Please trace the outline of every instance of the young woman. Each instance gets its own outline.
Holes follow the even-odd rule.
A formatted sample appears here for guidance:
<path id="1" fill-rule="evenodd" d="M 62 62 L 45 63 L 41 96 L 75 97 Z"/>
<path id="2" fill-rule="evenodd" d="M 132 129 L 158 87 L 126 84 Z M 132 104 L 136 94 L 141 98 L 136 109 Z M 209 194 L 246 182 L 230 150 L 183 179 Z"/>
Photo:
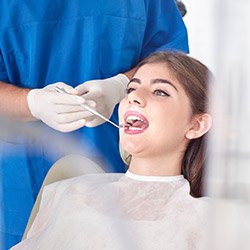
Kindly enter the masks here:
<path id="1" fill-rule="evenodd" d="M 208 199 L 202 196 L 203 173 L 205 161 L 205 135 L 212 125 L 212 119 L 208 112 L 208 92 L 209 72 L 207 68 L 197 60 L 178 52 L 158 52 L 145 59 L 139 66 L 133 78 L 127 86 L 127 95 L 120 104 L 119 111 L 120 122 L 125 124 L 124 128 L 120 130 L 120 142 L 122 147 L 129 155 L 129 168 L 126 174 L 96 174 L 83 176 L 55 183 L 45 188 L 39 212 L 26 240 L 17 245 L 12 249 L 175 249 L 203 249 L 206 235 Z"/>

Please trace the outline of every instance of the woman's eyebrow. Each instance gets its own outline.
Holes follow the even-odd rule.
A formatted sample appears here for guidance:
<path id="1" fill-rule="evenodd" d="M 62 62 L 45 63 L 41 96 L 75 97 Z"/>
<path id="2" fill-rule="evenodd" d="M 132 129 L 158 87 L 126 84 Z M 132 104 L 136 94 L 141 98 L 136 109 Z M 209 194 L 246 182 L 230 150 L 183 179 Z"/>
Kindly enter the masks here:
<path id="1" fill-rule="evenodd" d="M 175 85 L 169 81 L 165 79 L 157 78 L 153 80 L 152 79 L 151 84 L 161 83 L 165 83 L 170 85 L 177 91 L 178 91 Z M 132 82 L 139 83 L 137 84 L 141 84 L 141 80 L 137 78 L 132 78 L 128 84 L 128 85 Z"/>
<path id="2" fill-rule="evenodd" d="M 133 78 L 129 81 L 128 86 L 131 82 L 135 82 L 141 84 L 141 83 L 140 79 L 137 78 Z"/>
<path id="3" fill-rule="evenodd" d="M 170 85 L 177 91 L 178 91 L 175 85 L 171 82 L 165 79 L 162 79 L 158 78 L 160 79 L 155 79 L 151 81 L 151 84 L 161 83 L 165 83 Z"/>
<path id="4" fill-rule="evenodd" d="M 141 83 L 140 79 L 136 78 L 132 78 L 127 85 L 127 88 L 130 84 L 130 83 L 134 82 L 140 84 L 141 84 Z"/>

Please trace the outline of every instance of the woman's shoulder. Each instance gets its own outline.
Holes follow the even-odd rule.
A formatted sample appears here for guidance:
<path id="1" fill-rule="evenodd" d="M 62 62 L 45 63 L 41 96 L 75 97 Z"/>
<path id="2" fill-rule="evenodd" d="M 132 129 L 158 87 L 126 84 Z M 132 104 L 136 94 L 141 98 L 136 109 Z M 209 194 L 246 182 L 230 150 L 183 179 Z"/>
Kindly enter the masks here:
<path id="1" fill-rule="evenodd" d="M 209 216 L 210 207 L 211 203 L 211 198 L 207 197 L 206 196 L 197 198 L 193 197 L 190 195 L 189 199 L 187 199 L 186 209 L 187 209 L 186 213 L 194 215 L 194 218 L 202 224 L 202 223 L 207 224 Z"/>
<path id="2" fill-rule="evenodd" d="M 191 199 L 194 207 L 198 208 L 202 208 L 206 209 L 210 206 L 211 202 L 211 198 L 207 196 L 199 197 L 200 198 L 195 198 L 191 196 Z"/>
<path id="3" fill-rule="evenodd" d="M 183 186 L 183 189 L 176 193 L 176 197 L 173 200 L 175 204 L 175 207 L 178 207 L 178 210 L 183 214 L 191 214 L 195 216 L 196 218 L 203 217 L 209 212 L 209 208 L 211 203 L 211 198 L 207 197 L 208 196 L 198 197 L 194 197 L 190 194 L 190 190 L 186 184 L 184 188 Z"/>
<path id="4" fill-rule="evenodd" d="M 190 195 L 191 199 L 193 199 L 197 204 L 204 205 L 209 205 L 211 201 L 211 198 L 207 196 L 197 197 L 199 198 L 195 197 L 194 197 Z"/>
<path id="5" fill-rule="evenodd" d="M 206 196 L 200 197 L 196 198 L 198 197 L 194 197 L 190 195 L 189 196 L 188 198 L 187 196 L 186 203 L 188 203 L 190 208 L 191 209 L 204 211 L 202 210 L 206 210 L 209 207 L 211 202 L 211 198 L 210 198 Z"/>

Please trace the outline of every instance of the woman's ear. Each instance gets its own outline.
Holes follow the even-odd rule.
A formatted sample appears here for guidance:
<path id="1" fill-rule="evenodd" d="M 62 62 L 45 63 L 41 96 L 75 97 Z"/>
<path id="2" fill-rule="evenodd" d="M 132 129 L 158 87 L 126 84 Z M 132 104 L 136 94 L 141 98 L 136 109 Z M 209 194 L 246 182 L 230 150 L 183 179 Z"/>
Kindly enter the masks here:
<path id="1" fill-rule="evenodd" d="M 209 114 L 205 113 L 201 114 L 199 114 L 194 116 L 192 119 L 192 127 L 187 131 L 186 135 L 185 135 L 187 139 L 195 139 L 200 137 L 206 133 L 208 132 L 212 125 L 212 118 Z"/>

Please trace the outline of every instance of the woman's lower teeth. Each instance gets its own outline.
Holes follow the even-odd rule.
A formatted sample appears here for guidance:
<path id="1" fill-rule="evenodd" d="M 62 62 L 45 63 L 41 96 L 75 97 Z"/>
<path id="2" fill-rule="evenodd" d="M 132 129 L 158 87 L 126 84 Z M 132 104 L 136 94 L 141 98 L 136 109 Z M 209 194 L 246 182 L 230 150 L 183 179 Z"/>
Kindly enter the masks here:
<path id="1" fill-rule="evenodd" d="M 142 130 L 142 128 L 138 127 L 134 127 L 131 126 L 130 125 L 129 130 Z"/>

